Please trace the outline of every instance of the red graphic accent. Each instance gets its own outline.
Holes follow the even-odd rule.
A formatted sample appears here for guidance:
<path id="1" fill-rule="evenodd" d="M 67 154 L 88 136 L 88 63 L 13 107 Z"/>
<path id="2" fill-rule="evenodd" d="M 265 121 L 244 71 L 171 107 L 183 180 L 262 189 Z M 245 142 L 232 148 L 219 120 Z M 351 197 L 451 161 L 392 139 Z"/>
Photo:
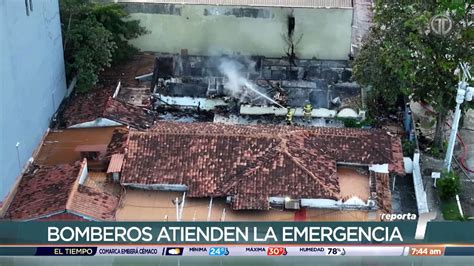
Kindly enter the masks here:
<path id="1" fill-rule="evenodd" d="M 287 253 L 286 248 L 280 247 L 269 247 L 267 250 L 267 255 L 270 256 L 282 256 L 287 255 Z"/>

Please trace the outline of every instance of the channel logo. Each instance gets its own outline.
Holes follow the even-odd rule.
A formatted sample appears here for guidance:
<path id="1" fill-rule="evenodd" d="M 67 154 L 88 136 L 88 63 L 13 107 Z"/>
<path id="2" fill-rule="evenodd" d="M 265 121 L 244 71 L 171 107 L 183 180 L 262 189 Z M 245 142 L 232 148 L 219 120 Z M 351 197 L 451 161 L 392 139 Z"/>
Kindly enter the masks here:
<path id="1" fill-rule="evenodd" d="M 184 248 L 180 247 L 168 247 L 163 250 L 163 255 L 168 256 L 182 256 L 183 254 Z"/>

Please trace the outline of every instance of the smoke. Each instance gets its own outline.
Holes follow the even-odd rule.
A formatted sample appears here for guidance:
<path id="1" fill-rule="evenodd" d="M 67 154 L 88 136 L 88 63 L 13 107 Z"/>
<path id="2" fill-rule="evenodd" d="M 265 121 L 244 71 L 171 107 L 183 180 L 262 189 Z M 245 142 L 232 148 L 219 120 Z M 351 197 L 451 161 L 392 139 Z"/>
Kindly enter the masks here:
<path id="1" fill-rule="evenodd" d="M 245 58 L 243 63 L 231 58 L 221 58 L 219 61 L 218 68 L 221 74 L 225 76 L 226 80 L 224 84 L 225 92 L 228 95 L 236 99 L 240 102 L 248 102 L 256 98 L 260 97 L 265 99 L 271 102 L 276 103 L 261 91 L 263 90 L 247 78 L 250 74 L 255 73 L 255 62 Z"/>
<path id="2" fill-rule="evenodd" d="M 248 86 L 253 86 L 249 80 L 245 77 L 247 74 L 246 67 L 241 63 L 235 60 L 230 59 L 226 58 L 221 58 L 219 63 L 218 68 L 222 75 L 224 75 L 226 79 L 224 85 L 225 93 L 240 101 L 245 101 L 245 99 L 248 95 L 248 91 L 243 87 Z"/>

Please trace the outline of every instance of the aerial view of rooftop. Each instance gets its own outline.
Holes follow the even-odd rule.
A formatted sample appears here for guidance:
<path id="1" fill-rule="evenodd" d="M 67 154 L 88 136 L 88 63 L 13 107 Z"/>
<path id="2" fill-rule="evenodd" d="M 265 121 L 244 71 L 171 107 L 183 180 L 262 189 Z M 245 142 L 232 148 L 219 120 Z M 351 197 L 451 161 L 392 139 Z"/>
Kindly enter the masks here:
<path id="1" fill-rule="evenodd" d="M 474 13 L 469 1 L 415 1 L 408 7 L 399 1 L 345 0 L 96 0 L 7 0 L 0 2 L 1 85 L 0 220 L 15 221 L 347 221 L 384 221 L 387 214 L 414 214 L 437 212 L 436 220 L 472 219 L 474 212 L 474 113 L 471 65 L 474 61 L 472 22 L 465 23 L 465 17 Z M 443 6 L 436 2 L 462 3 L 449 16 L 450 27 L 430 17 Z"/>

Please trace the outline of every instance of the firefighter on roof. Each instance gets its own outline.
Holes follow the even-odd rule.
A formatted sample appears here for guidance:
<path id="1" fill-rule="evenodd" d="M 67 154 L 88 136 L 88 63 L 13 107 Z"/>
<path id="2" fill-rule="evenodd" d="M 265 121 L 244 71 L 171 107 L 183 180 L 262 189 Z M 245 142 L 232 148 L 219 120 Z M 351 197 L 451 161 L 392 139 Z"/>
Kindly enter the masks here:
<path id="1" fill-rule="evenodd" d="M 292 125 L 292 123 L 294 112 L 289 108 L 287 108 L 286 121 L 288 125 Z"/>
<path id="2" fill-rule="evenodd" d="M 303 108 L 303 110 L 304 120 L 309 121 L 311 120 L 311 116 L 313 108 L 313 107 L 310 103 L 306 103 Z"/>

